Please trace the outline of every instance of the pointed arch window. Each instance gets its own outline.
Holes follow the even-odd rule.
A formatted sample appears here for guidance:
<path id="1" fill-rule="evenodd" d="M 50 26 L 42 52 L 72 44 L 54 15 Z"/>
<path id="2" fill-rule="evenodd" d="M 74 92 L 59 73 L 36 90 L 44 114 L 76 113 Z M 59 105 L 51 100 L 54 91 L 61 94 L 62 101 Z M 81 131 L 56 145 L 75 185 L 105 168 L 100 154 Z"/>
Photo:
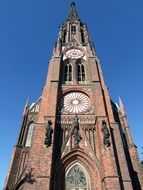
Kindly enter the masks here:
<path id="1" fill-rule="evenodd" d="M 71 81 L 72 81 L 72 65 L 69 63 L 68 62 L 65 66 L 64 71 L 64 79 L 65 83 L 67 83 Z"/>
<path id="2" fill-rule="evenodd" d="M 84 32 L 82 28 L 81 31 L 81 39 L 82 43 L 86 43 L 85 42 Z"/>
<path id="3" fill-rule="evenodd" d="M 66 43 L 66 32 L 67 34 L 66 28 L 63 32 L 63 43 Z"/>
<path id="4" fill-rule="evenodd" d="M 66 186 L 65 190 L 89 190 L 89 181 L 87 175 L 85 171 L 79 164 L 76 164 L 73 166 L 67 171 L 65 179 L 65 186 Z"/>
<path id="5" fill-rule="evenodd" d="M 72 25 L 71 28 L 71 34 L 76 34 L 76 25 Z"/>
<path id="6" fill-rule="evenodd" d="M 28 147 L 30 147 L 31 146 L 32 138 L 34 127 L 34 123 L 30 123 L 28 129 L 28 133 L 27 134 L 25 146 Z"/>
<path id="7" fill-rule="evenodd" d="M 81 83 L 85 81 L 85 69 L 83 64 L 82 63 L 78 63 L 77 66 L 78 80 L 79 83 Z"/>

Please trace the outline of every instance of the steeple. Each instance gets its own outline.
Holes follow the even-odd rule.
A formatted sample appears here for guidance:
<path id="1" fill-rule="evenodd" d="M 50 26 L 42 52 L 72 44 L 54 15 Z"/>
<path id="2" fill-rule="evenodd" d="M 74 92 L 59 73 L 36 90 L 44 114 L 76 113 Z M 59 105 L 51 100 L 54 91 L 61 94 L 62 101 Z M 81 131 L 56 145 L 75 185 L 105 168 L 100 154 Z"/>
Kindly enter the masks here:
<path id="1" fill-rule="evenodd" d="M 87 27 L 80 19 L 74 2 L 72 1 L 68 17 L 60 28 L 57 42 L 55 45 L 52 57 L 49 63 L 47 79 L 40 98 L 33 104 L 29 108 L 29 99 L 25 106 L 21 128 L 16 146 L 14 148 L 11 164 L 4 190 L 59 190 L 73 190 L 77 189 L 96 190 L 94 189 L 103 190 L 142 190 L 140 181 L 143 183 L 142 175 L 136 150 L 133 141 L 131 137 L 123 104 L 120 97 L 119 103 L 120 107 L 120 112 L 112 106 L 107 88 L 103 80 L 103 76 L 100 64 L 95 51 L 91 43 Z"/>
<path id="2" fill-rule="evenodd" d="M 69 21 L 73 21 L 78 20 L 79 22 L 80 19 L 77 13 L 77 11 L 76 7 L 75 2 L 72 2 L 71 5 L 69 13 L 68 18 Z"/>
<path id="3" fill-rule="evenodd" d="M 119 104 L 120 108 L 123 108 L 124 106 L 123 102 L 120 96 L 119 97 Z"/>
<path id="4" fill-rule="evenodd" d="M 59 36 L 57 44 L 57 50 L 55 47 L 55 53 L 57 54 L 58 51 L 59 55 L 62 51 L 61 50 L 68 48 L 72 46 L 79 47 L 88 47 L 86 48 L 90 51 L 87 52 L 91 52 L 92 56 L 94 54 L 95 56 L 95 52 L 91 42 L 89 36 L 88 30 L 86 24 L 83 23 L 80 18 L 78 14 L 77 9 L 75 3 L 76 2 L 72 2 L 70 6 L 70 8 L 68 16 L 66 20 L 61 26 L 59 33 Z"/>
<path id="5" fill-rule="evenodd" d="M 125 107 L 122 100 L 120 96 L 119 97 L 119 102 L 120 112 L 121 114 L 126 115 Z"/>
<path id="6" fill-rule="evenodd" d="M 29 108 L 29 104 L 30 98 L 28 97 L 26 101 L 26 103 L 24 107 L 23 115 L 27 114 L 26 113 L 28 108 Z"/>

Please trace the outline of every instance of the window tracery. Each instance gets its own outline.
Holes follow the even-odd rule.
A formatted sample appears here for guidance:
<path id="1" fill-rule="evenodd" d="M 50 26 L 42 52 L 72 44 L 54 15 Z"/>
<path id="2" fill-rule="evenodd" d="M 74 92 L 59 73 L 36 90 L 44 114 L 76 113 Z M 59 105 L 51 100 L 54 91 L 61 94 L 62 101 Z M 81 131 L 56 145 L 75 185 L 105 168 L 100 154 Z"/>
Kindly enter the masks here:
<path id="1" fill-rule="evenodd" d="M 79 164 L 75 164 L 74 166 L 70 168 L 71 169 L 67 171 L 69 172 L 67 172 L 65 181 L 66 183 L 66 188 L 64 189 L 69 190 L 89 190 L 89 182 L 86 175 L 84 170 L 83 169 Z"/>
<path id="2" fill-rule="evenodd" d="M 69 62 L 65 64 L 64 73 L 64 79 L 65 83 L 72 81 L 72 66 Z"/>
<path id="3" fill-rule="evenodd" d="M 84 65 L 80 62 L 79 61 L 77 65 L 77 69 L 78 77 L 77 75 L 78 79 L 78 82 L 81 83 L 85 81 L 85 70 Z"/>
<path id="4" fill-rule="evenodd" d="M 71 34 L 76 34 L 76 27 L 77 26 L 73 25 L 71 27 Z"/>

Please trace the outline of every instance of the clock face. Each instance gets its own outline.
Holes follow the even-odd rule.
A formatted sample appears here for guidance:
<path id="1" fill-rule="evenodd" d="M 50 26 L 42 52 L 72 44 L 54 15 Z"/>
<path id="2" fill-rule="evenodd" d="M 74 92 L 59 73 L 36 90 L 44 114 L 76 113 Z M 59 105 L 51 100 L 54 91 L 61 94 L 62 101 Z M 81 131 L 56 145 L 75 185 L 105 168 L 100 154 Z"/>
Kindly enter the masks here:
<path id="1" fill-rule="evenodd" d="M 84 53 L 81 51 L 77 49 L 70 49 L 72 50 L 68 50 L 65 54 L 66 57 L 69 58 L 74 59 L 78 59 L 82 57 L 83 57 Z"/>
<path id="2" fill-rule="evenodd" d="M 66 113 L 73 114 L 77 114 L 84 113 L 90 108 L 91 104 L 90 98 L 86 95 L 80 92 L 73 92 L 66 94 L 63 98 L 63 102 L 64 110 Z"/>

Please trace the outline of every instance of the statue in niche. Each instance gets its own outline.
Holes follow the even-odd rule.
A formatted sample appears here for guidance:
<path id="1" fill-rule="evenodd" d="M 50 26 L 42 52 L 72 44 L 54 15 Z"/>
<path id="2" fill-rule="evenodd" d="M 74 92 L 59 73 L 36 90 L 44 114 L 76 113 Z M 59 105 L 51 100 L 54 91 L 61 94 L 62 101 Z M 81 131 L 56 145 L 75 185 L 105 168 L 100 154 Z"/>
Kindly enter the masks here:
<path id="1" fill-rule="evenodd" d="M 72 123 L 73 128 L 75 128 L 79 129 L 79 123 L 77 115 L 75 115 L 75 116 Z"/>
<path id="2" fill-rule="evenodd" d="M 105 121 L 103 121 L 102 124 L 102 129 L 101 129 L 103 133 L 103 142 L 105 146 L 109 147 L 110 145 L 109 137 L 110 137 L 109 131 L 107 127 L 107 125 Z"/>
<path id="3" fill-rule="evenodd" d="M 74 147 L 77 148 L 79 147 L 79 143 L 81 139 L 81 137 L 79 131 L 79 123 L 77 115 L 76 115 L 73 120 L 72 126 L 73 128 L 73 132 L 72 133 L 74 140 Z"/>
<path id="4" fill-rule="evenodd" d="M 51 146 L 52 140 L 52 136 L 53 130 L 51 126 L 52 124 L 51 120 L 48 120 L 48 124 L 46 130 L 46 135 L 45 133 L 46 138 L 45 136 L 45 142 L 44 143 L 47 147 Z"/>

